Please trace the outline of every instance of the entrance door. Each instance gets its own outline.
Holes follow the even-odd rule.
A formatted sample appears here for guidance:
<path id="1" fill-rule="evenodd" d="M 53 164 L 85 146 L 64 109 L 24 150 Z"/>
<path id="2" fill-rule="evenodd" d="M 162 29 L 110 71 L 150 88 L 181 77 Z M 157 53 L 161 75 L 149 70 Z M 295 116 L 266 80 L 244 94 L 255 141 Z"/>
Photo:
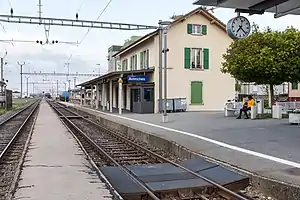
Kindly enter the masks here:
<path id="1" fill-rule="evenodd" d="M 142 112 L 145 113 L 154 113 L 154 88 L 152 87 L 144 87 L 143 90 L 142 97 L 143 95 L 142 102 Z"/>
<path id="2" fill-rule="evenodd" d="M 141 102 L 141 89 L 139 88 L 131 88 L 131 112 L 138 113 L 142 113 Z"/>

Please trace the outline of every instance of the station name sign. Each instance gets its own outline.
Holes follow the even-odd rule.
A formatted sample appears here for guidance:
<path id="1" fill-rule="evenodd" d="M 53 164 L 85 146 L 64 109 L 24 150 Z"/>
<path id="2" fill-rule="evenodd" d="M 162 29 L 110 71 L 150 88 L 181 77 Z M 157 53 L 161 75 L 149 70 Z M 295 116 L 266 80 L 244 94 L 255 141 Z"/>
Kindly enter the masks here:
<path id="1" fill-rule="evenodd" d="M 149 76 L 137 75 L 131 75 L 133 76 L 128 76 L 128 82 L 148 82 L 149 80 Z"/>

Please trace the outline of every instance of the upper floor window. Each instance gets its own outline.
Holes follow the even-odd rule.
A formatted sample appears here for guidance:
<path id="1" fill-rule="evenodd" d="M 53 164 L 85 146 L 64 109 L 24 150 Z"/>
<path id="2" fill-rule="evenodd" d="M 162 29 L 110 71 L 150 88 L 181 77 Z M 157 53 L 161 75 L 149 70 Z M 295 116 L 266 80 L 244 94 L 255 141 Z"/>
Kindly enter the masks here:
<path id="1" fill-rule="evenodd" d="M 145 69 L 149 68 L 149 51 L 147 48 L 147 50 L 140 52 L 140 69 Z"/>
<path id="2" fill-rule="evenodd" d="M 203 48 L 185 48 L 184 51 L 184 65 L 186 69 L 209 69 L 209 49 Z"/>
<path id="3" fill-rule="evenodd" d="M 122 71 L 124 71 L 128 70 L 128 59 L 124 59 L 122 62 Z"/>
<path id="4" fill-rule="evenodd" d="M 207 25 L 195 24 L 188 24 L 187 26 L 187 30 L 188 34 L 199 35 L 207 35 Z"/>

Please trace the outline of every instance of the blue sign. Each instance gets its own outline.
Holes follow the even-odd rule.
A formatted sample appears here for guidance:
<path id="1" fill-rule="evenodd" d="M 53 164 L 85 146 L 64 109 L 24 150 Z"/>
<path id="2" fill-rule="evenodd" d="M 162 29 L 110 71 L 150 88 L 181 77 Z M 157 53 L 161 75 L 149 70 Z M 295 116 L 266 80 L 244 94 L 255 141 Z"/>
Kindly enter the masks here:
<path id="1" fill-rule="evenodd" d="M 128 82 L 148 82 L 149 80 L 149 76 L 137 75 L 131 75 L 133 76 L 128 76 Z"/>

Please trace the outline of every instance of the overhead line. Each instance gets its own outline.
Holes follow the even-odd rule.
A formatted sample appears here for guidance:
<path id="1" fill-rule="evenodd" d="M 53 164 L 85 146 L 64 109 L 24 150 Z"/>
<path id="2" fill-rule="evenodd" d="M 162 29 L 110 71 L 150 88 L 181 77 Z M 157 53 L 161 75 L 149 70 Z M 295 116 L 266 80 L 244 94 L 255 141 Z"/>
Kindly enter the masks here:
<path id="1" fill-rule="evenodd" d="M 100 17 L 101 17 L 108 7 L 112 1 L 113 0 L 110 0 L 106 5 L 99 15 L 95 21 L 98 21 Z M 91 29 L 90 27 L 87 32 L 83 37 L 81 41 L 80 40 L 79 45 L 82 43 L 90 31 Z"/>

